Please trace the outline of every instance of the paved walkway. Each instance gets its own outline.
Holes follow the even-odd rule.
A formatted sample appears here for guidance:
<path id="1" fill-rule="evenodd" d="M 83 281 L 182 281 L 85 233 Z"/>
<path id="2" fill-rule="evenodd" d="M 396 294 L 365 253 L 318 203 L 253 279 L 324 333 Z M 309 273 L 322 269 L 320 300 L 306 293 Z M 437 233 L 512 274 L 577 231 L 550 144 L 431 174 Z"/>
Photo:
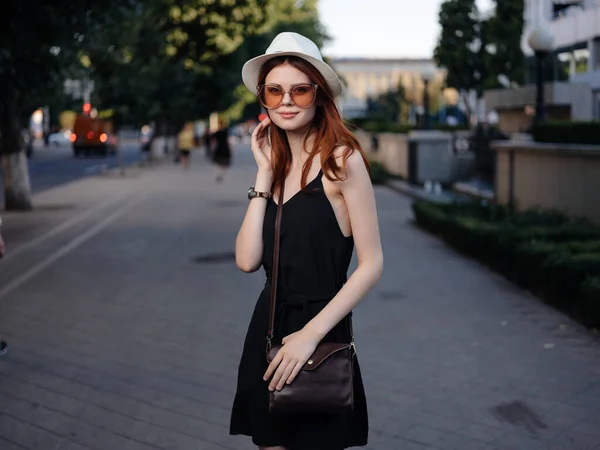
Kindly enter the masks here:
<path id="1" fill-rule="evenodd" d="M 265 275 L 260 271 L 250 275 L 237 270 L 232 259 L 235 237 L 247 203 L 245 192 L 253 180 L 254 171 L 248 149 L 237 148 L 234 165 L 225 183 L 215 185 L 209 165 L 195 153 L 190 173 L 167 162 L 163 166 L 132 171 L 124 178 L 108 175 L 91 178 L 45 192 L 35 198 L 40 209 L 30 214 L 5 214 L 5 236 L 12 254 L 0 264 L 0 333 L 9 339 L 12 351 L 0 360 L 0 450 L 139 450 L 162 449 L 244 450 L 253 448 L 246 437 L 228 437 L 228 423 L 238 360 L 247 324 Z M 465 259 L 411 224 L 410 199 L 381 186 L 376 192 L 385 257 L 385 273 L 377 288 L 357 307 L 355 332 L 370 406 L 371 431 L 369 449 L 376 450 L 567 450 L 600 449 L 600 347 L 591 334 L 475 262 Z"/>

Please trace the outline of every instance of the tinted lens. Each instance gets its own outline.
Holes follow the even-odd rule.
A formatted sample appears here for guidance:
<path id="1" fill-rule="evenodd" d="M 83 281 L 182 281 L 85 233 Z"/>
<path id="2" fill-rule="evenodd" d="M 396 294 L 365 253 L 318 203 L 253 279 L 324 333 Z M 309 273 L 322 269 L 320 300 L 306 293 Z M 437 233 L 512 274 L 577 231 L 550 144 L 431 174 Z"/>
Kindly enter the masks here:
<path id="1" fill-rule="evenodd" d="M 284 96 L 283 91 L 281 88 L 274 86 L 264 86 L 260 93 L 260 100 L 263 105 L 269 108 L 273 108 L 278 106 L 281 102 Z"/>
<path id="2" fill-rule="evenodd" d="M 304 85 L 299 85 L 294 87 L 291 92 L 292 101 L 299 107 L 305 107 L 309 106 L 313 103 L 315 96 L 315 88 L 311 85 L 308 84 Z"/>

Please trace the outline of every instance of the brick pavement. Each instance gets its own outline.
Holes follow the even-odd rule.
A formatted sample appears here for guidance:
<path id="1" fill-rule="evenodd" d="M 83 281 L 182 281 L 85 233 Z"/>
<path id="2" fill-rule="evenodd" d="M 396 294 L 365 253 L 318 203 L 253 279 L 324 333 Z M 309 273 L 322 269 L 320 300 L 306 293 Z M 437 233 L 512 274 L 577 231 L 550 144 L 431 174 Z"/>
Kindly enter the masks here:
<path id="1" fill-rule="evenodd" d="M 248 152 L 238 148 L 230 176 L 223 185 L 214 184 L 211 170 L 197 153 L 188 174 L 168 163 L 123 179 L 107 176 L 88 179 L 43 193 L 37 201 L 43 204 L 69 204 L 73 207 L 6 216 L 8 243 L 17 254 L 0 265 L 0 331 L 10 339 L 11 352 L 0 360 L 0 450 L 252 449 L 249 439 L 227 435 L 238 360 L 249 317 L 263 282 L 263 271 L 248 275 L 237 270 L 231 258 L 235 237 L 246 205 L 245 192 L 254 175 Z M 376 190 L 385 259 L 385 274 L 375 290 L 356 308 L 355 331 L 370 406 L 371 430 L 369 449 L 384 450 L 537 450 L 600 449 L 600 348 L 593 335 L 473 261 L 465 259 L 411 224 L 410 200 L 383 187 Z M 29 233 L 34 233 L 39 242 L 19 251 Z"/>

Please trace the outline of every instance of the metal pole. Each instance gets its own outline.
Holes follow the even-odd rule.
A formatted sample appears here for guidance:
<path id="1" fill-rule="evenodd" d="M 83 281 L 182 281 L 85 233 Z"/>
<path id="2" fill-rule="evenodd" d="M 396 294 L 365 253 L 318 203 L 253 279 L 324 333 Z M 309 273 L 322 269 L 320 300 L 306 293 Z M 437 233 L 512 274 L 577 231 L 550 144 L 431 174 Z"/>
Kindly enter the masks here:
<path id="1" fill-rule="evenodd" d="M 545 109 L 544 88 L 543 65 L 547 52 L 543 51 L 535 51 L 536 59 L 536 105 L 535 124 L 539 124 L 545 122 Z"/>
<path id="2" fill-rule="evenodd" d="M 424 117 L 423 128 L 427 130 L 428 129 L 430 128 L 429 109 L 429 97 L 428 88 L 429 80 L 424 80 L 424 92 L 423 96 L 424 110 Z"/>

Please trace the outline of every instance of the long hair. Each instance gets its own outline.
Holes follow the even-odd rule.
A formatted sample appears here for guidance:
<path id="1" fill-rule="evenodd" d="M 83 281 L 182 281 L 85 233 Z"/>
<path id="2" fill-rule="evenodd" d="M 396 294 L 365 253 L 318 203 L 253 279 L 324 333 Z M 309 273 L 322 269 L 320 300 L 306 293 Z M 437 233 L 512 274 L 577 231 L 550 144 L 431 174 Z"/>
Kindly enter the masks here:
<path id="1" fill-rule="evenodd" d="M 301 182 L 301 190 L 306 189 L 307 179 L 313 158 L 319 153 L 321 167 L 325 176 L 331 181 L 343 180 L 345 162 L 353 151 L 359 151 L 370 173 L 370 164 L 354 135 L 347 129 L 335 104 L 333 92 L 321 74 L 312 64 L 301 58 L 293 56 L 282 56 L 270 59 L 260 68 L 258 84 L 264 84 L 268 73 L 274 68 L 285 63 L 289 64 L 307 75 L 312 82 L 318 85 L 315 102 L 317 106 L 314 118 L 309 125 L 305 134 L 303 144 L 305 149 L 310 136 L 314 138 L 314 144 L 309 156 L 302 169 Z M 291 152 L 286 132 L 272 123 L 270 127 L 271 131 L 271 164 L 273 172 L 273 190 L 278 191 L 280 184 L 288 174 L 292 159 Z M 340 146 L 345 146 L 341 166 L 336 160 L 335 149 Z"/>

